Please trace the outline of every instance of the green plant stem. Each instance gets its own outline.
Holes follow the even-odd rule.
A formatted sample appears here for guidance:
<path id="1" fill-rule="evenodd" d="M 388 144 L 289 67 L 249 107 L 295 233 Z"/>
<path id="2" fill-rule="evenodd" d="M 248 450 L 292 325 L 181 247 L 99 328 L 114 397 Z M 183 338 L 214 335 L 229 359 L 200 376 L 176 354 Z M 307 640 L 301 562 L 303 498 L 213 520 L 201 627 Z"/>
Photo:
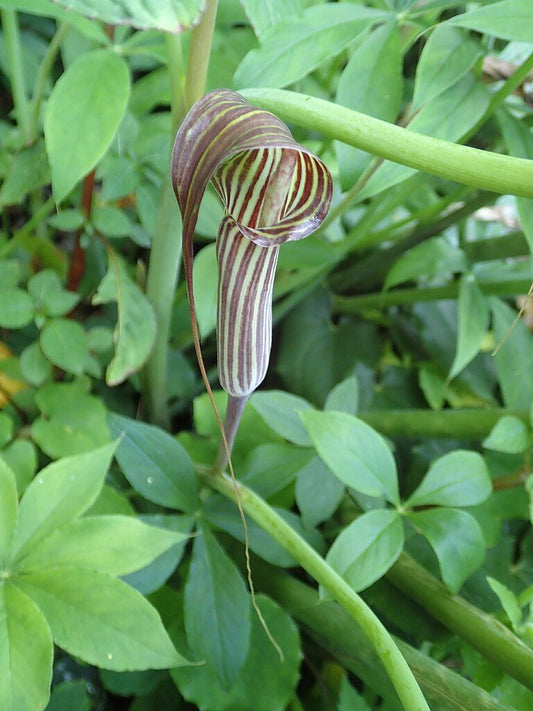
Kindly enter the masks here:
<path id="1" fill-rule="evenodd" d="M 369 309 L 383 309 L 393 306 L 448 299 L 456 299 L 459 291 L 459 282 L 454 282 L 441 287 L 399 289 L 390 291 L 358 296 L 335 296 L 333 304 L 333 309 L 335 313 L 354 314 Z M 531 279 L 517 279 L 498 282 L 478 282 L 478 286 L 485 295 L 507 296 L 527 294 L 531 286 Z"/>
<path id="2" fill-rule="evenodd" d="M 436 437 L 466 439 L 484 439 L 503 416 L 513 416 L 528 424 L 529 420 L 529 412 L 525 410 L 497 409 L 473 409 L 432 411 L 427 409 L 386 410 L 359 414 L 358 417 L 385 436 L 394 437 L 400 436 L 409 437 Z"/>
<path id="3" fill-rule="evenodd" d="M 495 192 L 533 198 L 533 161 L 498 154 L 456 144 L 417 133 L 382 121 L 324 100 L 290 91 L 274 89 L 249 89 L 242 92 L 243 96 L 253 104 L 271 111 L 288 121 L 323 134 L 376 155 L 428 173 Z"/>
<path id="4" fill-rule="evenodd" d="M 169 427 L 167 387 L 168 375 L 168 347 L 173 300 L 181 261 L 181 219 L 170 180 L 165 179 L 151 252 L 147 276 L 147 296 L 155 311 L 157 323 L 157 330 L 154 345 L 145 370 L 144 385 L 145 396 L 152 421 L 164 427 Z M 201 22 L 192 32 L 189 59 L 186 76 L 183 82 L 181 67 L 181 50 L 178 36 L 167 34 L 166 39 L 171 87 L 171 109 L 173 132 L 190 108 L 189 97 L 201 96 L 205 87 L 205 80 L 209 59 L 217 0 L 208 0 Z M 186 88 L 183 93 L 183 83 Z"/>
<path id="5" fill-rule="evenodd" d="M 36 138 L 38 131 L 38 127 L 39 115 L 45 88 L 61 44 L 70 25 L 64 21 L 58 28 L 50 42 L 38 68 L 32 94 L 31 108 L 29 121 L 30 125 L 29 129 L 32 140 Z"/>
<path id="6" fill-rule="evenodd" d="M 459 596 L 449 593 L 443 585 L 408 555 L 403 553 L 386 576 L 391 583 L 417 602 L 432 615 L 483 655 L 489 661 L 533 691 L 533 650 L 522 642 L 507 628 L 490 615 L 475 607 Z"/>
<path id="7" fill-rule="evenodd" d="M 386 676 L 377 656 L 366 638 L 345 610 L 335 602 L 321 601 L 316 591 L 281 570 L 255 564 L 254 568 L 258 586 L 279 603 L 297 620 L 305 626 L 307 632 L 321 647 L 325 649 L 381 696 L 386 699 L 387 707 L 395 710 L 399 708 L 398 700 L 389 680 Z M 416 677 L 434 711 L 512 711 L 508 707 L 466 679 L 400 640 L 395 640 Z"/>
<path id="8" fill-rule="evenodd" d="M 230 478 L 223 475 L 208 473 L 204 470 L 198 472 L 204 482 L 235 502 L 237 493 L 243 510 L 268 533 L 320 584 L 340 603 L 363 630 L 371 642 L 382 662 L 391 680 L 406 711 L 429 711 L 429 708 L 405 660 L 386 629 L 377 617 L 362 599 L 294 529 L 257 495 L 239 483 L 232 482 Z"/>
<path id="9" fill-rule="evenodd" d="M 11 87 L 14 103 L 15 112 L 19 127 L 27 144 L 31 143 L 31 125 L 29 105 L 26 90 L 24 74 L 22 47 L 18 19 L 16 11 L 6 9 L 1 11 L 2 25 L 10 73 Z"/>

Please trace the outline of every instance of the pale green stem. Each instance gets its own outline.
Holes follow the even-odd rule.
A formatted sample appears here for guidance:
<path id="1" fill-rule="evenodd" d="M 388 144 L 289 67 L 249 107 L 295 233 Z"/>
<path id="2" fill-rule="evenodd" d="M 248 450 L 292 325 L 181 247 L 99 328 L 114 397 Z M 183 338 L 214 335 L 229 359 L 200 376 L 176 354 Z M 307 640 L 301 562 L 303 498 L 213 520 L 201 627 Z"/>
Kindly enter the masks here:
<path id="1" fill-rule="evenodd" d="M 231 453 L 243 410 L 250 396 L 236 397 L 229 395 L 226 412 L 224 420 L 224 428 L 227 445 L 230 453 Z M 220 444 L 215 465 L 216 471 L 221 471 L 227 466 L 227 455 L 223 440 Z"/>
<path id="2" fill-rule="evenodd" d="M 181 222 L 170 179 L 165 179 L 156 230 L 153 240 L 147 277 L 147 295 L 155 311 L 157 322 L 156 339 L 145 371 L 145 393 L 152 421 L 166 428 L 169 424 L 167 388 L 168 378 L 168 346 L 172 308 L 181 259 Z M 209 0 L 200 23 L 191 33 L 191 44 L 186 76 L 183 80 L 180 43 L 178 36 L 167 34 L 166 39 L 171 92 L 172 129 L 173 133 L 191 106 L 188 97 L 202 96 L 205 86 L 205 80 L 210 54 L 214 19 L 217 4 L 217 0 Z"/>
<path id="3" fill-rule="evenodd" d="M 30 133 L 33 140 L 37 136 L 38 124 L 40 109 L 46 84 L 58 53 L 60 45 L 69 28 L 69 23 L 62 23 L 58 28 L 49 44 L 40 64 L 35 81 L 32 96 L 30 118 Z"/>
<path id="4" fill-rule="evenodd" d="M 204 482 L 228 498 L 236 501 L 236 494 L 243 510 L 271 536 L 321 585 L 337 600 L 364 631 L 380 658 L 406 711 L 431 711 L 408 665 L 387 630 L 373 612 L 362 599 L 294 529 L 265 502 L 251 490 L 223 475 L 213 475 L 204 470 L 198 472 Z"/>
<path id="5" fill-rule="evenodd" d="M 243 96 L 253 104 L 273 112 L 286 121 L 324 134 L 330 137 L 379 156 L 428 173 L 502 194 L 511 194 L 524 197 L 533 197 L 533 161 L 511 157 L 456 144 L 417 133 L 318 98 L 278 89 L 250 89 L 242 92 Z"/>
<path id="6" fill-rule="evenodd" d="M 1 11 L 2 27 L 5 40 L 15 112 L 17 119 L 18 125 L 22 132 L 26 143 L 31 143 L 31 127 L 29 107 L 25 84 L 22 54 L 22 47 L 18 19 L 16 11 L 6 9 Z"/>

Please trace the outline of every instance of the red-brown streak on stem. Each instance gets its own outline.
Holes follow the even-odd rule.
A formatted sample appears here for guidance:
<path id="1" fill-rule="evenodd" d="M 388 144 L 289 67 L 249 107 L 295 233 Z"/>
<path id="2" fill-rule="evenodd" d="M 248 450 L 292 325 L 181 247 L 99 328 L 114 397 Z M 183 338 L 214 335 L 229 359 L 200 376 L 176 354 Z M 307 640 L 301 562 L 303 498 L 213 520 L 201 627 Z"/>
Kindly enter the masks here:
<path id="1" fill-rule="evenodd" d="M 77 291 L 80 282 L 84 274 L 85 262 L 85 252 L 80 244 L 82 230 L 80 229 L 76 234 L 74 250 L 71 259 L 67 281 L 67 288 L 71 291 Z M 81 204 L 81 208 L 86 218 L 89 219 L 91 214 L 96 170 L 95 168 L 84 178 Z"/>

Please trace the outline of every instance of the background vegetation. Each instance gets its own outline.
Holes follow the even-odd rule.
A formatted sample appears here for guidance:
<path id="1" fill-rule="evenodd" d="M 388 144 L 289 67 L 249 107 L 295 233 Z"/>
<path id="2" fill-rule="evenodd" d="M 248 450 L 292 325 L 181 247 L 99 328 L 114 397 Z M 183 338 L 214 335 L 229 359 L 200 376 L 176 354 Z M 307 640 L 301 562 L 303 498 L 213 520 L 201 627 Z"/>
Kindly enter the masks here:
<path id="1" fill-rule="evenodd" d="M 0 708 L 10 711 L 205 709 L 210 711 L 395 710 L 406 707 L 377 656 L 350 595 L 341 605 L 331 599 L 329 582 L 343 580 L 374 610 L 395 639 L 432 710 L 533 709 L 533 476 L 531 472 L 533 377 L 530 288 L 532 282 L 533 202 L 533 119 L 533 7 L 529 0 L 466 3 L 452 0 L 243 0 L 119 3 L 103 0 L 0 0 L 0 560 Z M 169 180 L 170 149 L 178 122 L 205 90 L 229 86 L 288 122 L 296 139 L 324 159 L 336 181 L 331 213 L 314 237 L 282 247 L 274 294 L 274 348 L 267 380 L 246 406 L 232 456 L 247 517 L 257 604 L 277 646 L 266 637 L 245 582 L 242 525 L 228 481 L 209 475 L 218 449 L 219 429 L 197 371 L 180 260 L 180 217 Z M 196 232 L 194 271 L 198 317 L 209 374 L 216 388 L 214 333 L 216 314 L 215 239 L 223 209 L 210 191 L 203 201 Z M 226 395 L 214 393 L 222 412 Z"/>

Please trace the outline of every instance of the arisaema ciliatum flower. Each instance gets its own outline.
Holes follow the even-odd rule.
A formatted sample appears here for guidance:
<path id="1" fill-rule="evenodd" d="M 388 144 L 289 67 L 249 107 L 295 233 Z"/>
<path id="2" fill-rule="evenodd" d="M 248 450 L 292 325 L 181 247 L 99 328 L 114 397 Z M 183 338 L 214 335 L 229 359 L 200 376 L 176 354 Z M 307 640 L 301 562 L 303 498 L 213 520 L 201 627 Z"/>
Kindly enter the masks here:
<path id="1" fill-rule="evenodd" d="M 197 356 L 205 379 L 194 310 L 194 297 L 192 279 L 193 239 L 200 203 L 210 180 L 224 205 L 224 215 L 219 228 L 216 249 L 219 274 L 217 324 L 217 346 L 219 381 L 229 396 L 229 407 L 235 414 L 264 379 L 268 367 L 272 336 L 272 291 L 280 246 L 285 242 L 302 239 L 314 231 L 322 222 L 330 205 L 332 188 L 331 177 L 324 163 L 306 148 L 295 142 L 286 126 L 274 115 L 251 106 L 238 94 L 229 90 L 215 90 L 205 96 L 193 106 L 178 131 L 173 149 L 172 180 L 183 220 L 183 257 Z"/>

